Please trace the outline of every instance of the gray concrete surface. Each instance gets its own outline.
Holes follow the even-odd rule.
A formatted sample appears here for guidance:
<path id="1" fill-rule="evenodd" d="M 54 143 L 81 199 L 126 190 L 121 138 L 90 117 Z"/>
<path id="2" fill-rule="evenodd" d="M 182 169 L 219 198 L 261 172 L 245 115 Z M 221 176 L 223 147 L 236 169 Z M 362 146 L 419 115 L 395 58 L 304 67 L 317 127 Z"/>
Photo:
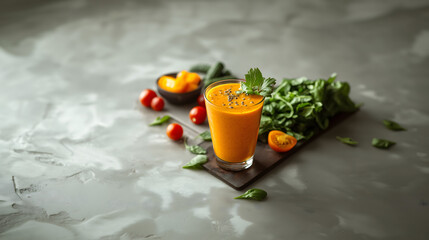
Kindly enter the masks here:
<path id="1" fill-rule="evenodd" d="M 0 3 L 0 239 L 328 239 L 332 240 L 383 239 L 429 240 L 429 145 L 428 141 L 429 125 L 429 1 L 338 1 L 184 1 L 87 1 L 7 0 Z M 140 106 L 137 101 L 138 93 L 145 88 L 154 88 L 154 79 L 163 73 L 189 68 L 192 64 L 202 62 L 212 63 L 222 60 L 236 75 L 243 75 L 250 67 L 259 67 L 265 75 L 277 78 L 306 76 L 310 78 L 326 77 L 337 71 L 340 80 L 351 83 L 353 100 L 364 105 L 358 113 L 317 139 L 252 186 L 268 191 L 268 199 L 262 202 L 240 201 L 232 198 L 240 194 L 205 172 L 184 170 L 180 167 L 192 158 L 181 143 L 171 142 L 165 135 L 165 127 L 151 127 L 147 126 L 158 114 Z M 386 138 L 398 142 L 391 150 L 379 150 L 370 145 L 372 137 Z M 383 128 L 382 119 L 395 120 L 407 128 L 406 132 L 393 132 Z M 167 104 L 165 113 L 175 112 L 176 120 L 187 122 L 187 109 L 180 110 Z M 334 139 L 337 135 L 351 137 L 361 143 L 356 147 L 345 146 Z M 185 131 L 190 137 L 208 126 Z"/>

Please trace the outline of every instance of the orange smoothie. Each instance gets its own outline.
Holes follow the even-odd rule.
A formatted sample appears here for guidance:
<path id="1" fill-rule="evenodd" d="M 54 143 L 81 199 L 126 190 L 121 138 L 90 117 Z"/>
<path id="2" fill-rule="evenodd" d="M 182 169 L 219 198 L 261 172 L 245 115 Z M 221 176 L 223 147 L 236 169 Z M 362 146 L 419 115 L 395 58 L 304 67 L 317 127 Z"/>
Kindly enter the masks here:
<path id="1" fill-rule="evenodd" d="M 227 80 L 214 83 L 205 90 L 205 97 L 207 114 L 212 137 L 213 146 L 216 156 L 221 160 L 231 163 L 239 163 L 244 162 L 252 158 L 254 154 L 257 140 L 260 121 L 264 98 L 259 95 L 236 94 L 236 91 L 240 90 L 240 80 Z"/>

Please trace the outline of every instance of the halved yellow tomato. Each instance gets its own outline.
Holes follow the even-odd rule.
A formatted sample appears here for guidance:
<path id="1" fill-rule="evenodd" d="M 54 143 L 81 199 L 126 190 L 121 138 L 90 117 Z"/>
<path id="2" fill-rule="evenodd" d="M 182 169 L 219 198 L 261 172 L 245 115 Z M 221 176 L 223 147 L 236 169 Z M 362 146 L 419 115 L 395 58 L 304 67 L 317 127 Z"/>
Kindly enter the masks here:
<path id="1" fill-rule="evenodd" d="M 281 131 L 275 130 L 271 130 L 268 136 L 268 141 L 269 145 L 274 151 L 279 152 L 286 152 L 290 150 L 295 146 L 297 142 L 296 138 Z"/>

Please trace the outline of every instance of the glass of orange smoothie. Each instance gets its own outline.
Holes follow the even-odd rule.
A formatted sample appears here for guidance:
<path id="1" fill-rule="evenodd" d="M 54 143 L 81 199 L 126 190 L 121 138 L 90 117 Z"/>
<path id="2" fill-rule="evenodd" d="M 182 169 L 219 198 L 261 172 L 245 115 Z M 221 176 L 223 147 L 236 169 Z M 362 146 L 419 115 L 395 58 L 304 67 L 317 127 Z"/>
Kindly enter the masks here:
<path id="1" fill-rule="evenodd" d="M 248 95 L 244 93 L 237 94 L 236 91 L 240 90 L 240 83 L 245 80 L 237 80 L 224 80 L 213 83 L 206 88 L 204 94 L 209 125 L 212 137 L 213 146 L 218 166 L 227 170 L 238 171 L 246 169 L 252 165 L 257 139 L 264 97 L 259 95 Z"/>

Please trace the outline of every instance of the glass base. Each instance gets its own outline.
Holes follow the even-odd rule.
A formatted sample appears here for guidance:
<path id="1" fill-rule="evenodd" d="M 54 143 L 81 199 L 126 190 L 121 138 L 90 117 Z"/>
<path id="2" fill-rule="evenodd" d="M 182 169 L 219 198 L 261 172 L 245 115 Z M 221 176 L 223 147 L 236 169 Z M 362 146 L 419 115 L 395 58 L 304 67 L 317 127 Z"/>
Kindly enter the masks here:
<path id="1" fill-rule="evenodd" d="M 239 171 L 247 169 L 252 166 L 253 162 L 253 156 L 248 159 L 248 160 L 241 162 L 227 162 L 223 160 L 216 156 L 216 159 L 217 165 L 223 169 L 231 171 Z"/>

